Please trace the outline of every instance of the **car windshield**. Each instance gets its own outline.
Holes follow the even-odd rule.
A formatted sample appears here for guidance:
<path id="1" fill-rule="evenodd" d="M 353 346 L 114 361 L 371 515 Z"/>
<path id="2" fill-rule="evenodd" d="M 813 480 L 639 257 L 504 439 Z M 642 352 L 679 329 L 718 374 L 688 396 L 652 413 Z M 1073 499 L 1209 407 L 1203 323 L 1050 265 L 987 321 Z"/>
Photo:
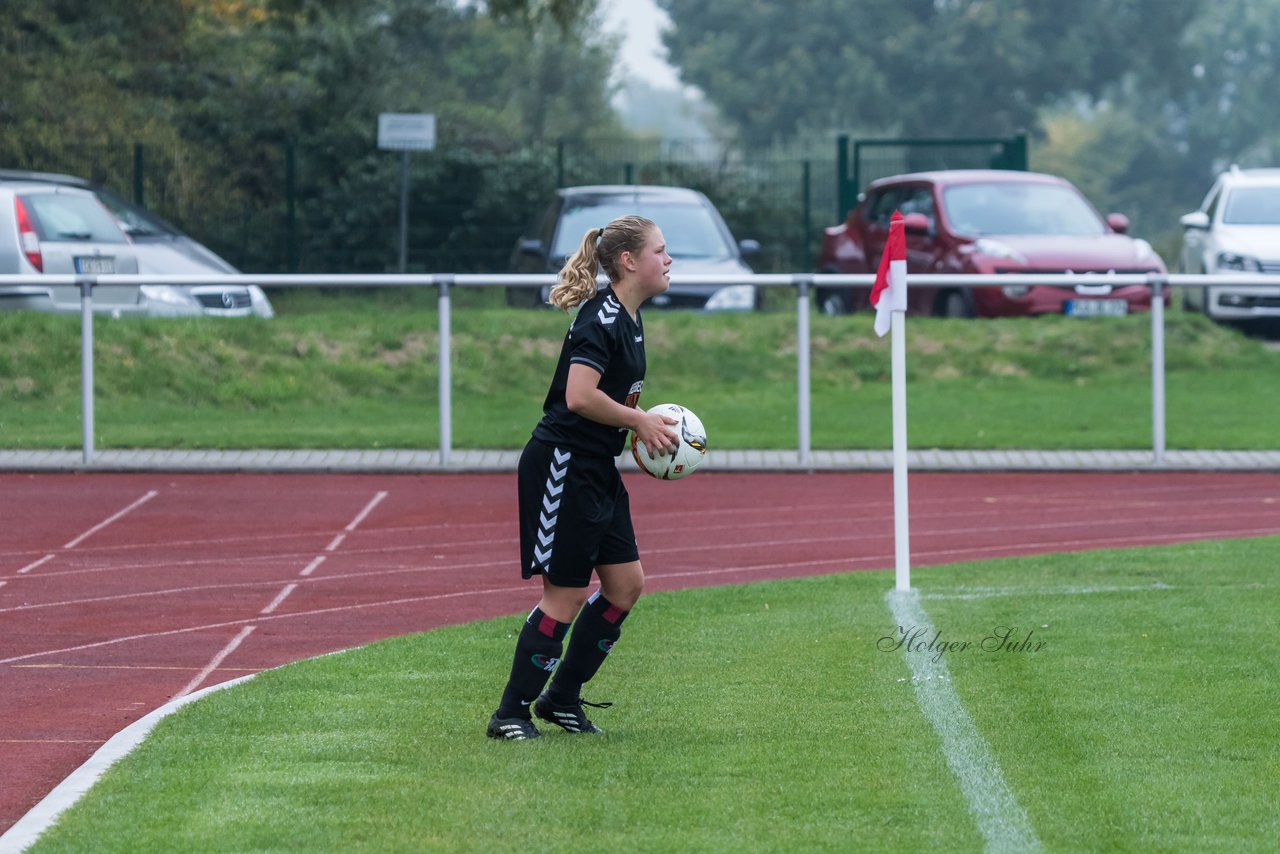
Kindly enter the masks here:
<path id="1" fill-rule="evenodd" d="M 955 232 L 974 236 L 1001 235 L 1098 235 L 1108 233 L 1109 229 L 1087 202 L 1071 188 L 1057 184 L 994 182 L 951 186 L 943 192 L 943 203 L 947 217 Z"/>
<path id="2" fill-rule="evenodd" d="M 108 208 L 128 234 L 135 237 L 151 237 L 169 235 L 173 233 L 166 225 L 142 210 L 126 202 L 115 194 L 100 189 L 97 194 L 101 202 Z"/>
<path id="3" fill-rule="evenodd" d="M 48 192 L 22 195 L 24 204 L 35 220 L 39 238 L 48 241 L 89 241 L 103 243 L 126 243 L 127 239 L 106 209 L 91 196 L 70 193 Z"/>
<path id="4" fill-rule="evenodd" d="M 662 231 L 667 244 L 667 252 L 675 259 L 724 259 L 732 256 L 732 250 L 710 212 L 703 205 L 686 203 L 658 203 L 625 199 L 599 199 L 588 204 L 575 203 L 565 209 L 556 235 L 552 256 L 566 257 L 576 251 L 587 229 L 602 227 L 618 216 L 637 215 L 653 220 Z"/>
<path id="5" fill-rule="evenodd" d="M 1272 187 L 1244 187 L 1233 190 L 1227 198 L 1222 220 L 1223 224 L 1240 225 L 1280 225 L 1280 186 Z"/>

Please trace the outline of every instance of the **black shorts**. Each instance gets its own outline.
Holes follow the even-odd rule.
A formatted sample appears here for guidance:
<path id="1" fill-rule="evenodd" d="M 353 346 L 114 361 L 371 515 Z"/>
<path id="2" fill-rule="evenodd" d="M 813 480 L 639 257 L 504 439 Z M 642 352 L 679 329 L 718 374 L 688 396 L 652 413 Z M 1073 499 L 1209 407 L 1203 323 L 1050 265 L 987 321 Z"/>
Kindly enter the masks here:
<path id="1" fill-rule="evenodd" d="M 530 439 L 522 453 L 518 469 L 518 484 L 522 577 L 527 579 L 540 574 L 559 587 L 585 587 L 590 583 L 592 572 L 597 565 L 625 563 L 639 560 L 629 505 L 629 498 L 613 458 L 583 455 L 562 450 L 536 439 Z"/>

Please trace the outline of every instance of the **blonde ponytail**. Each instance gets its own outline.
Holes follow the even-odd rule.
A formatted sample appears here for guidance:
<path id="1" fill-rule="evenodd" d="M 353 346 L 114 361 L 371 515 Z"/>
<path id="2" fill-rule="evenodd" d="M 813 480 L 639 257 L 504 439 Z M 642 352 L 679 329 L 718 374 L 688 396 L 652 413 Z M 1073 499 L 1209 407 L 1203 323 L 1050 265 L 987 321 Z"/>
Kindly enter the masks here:
<path id="1" fill-rule="evenodd" d="M 623 251 L 637 255 L 642 251 L 650 233 L 656 226 L 651 220 L 638 216 L 629 215 L 615 218 L 603 228 L 588 229 L 579 248 L 560 271 L 558 283 L 550 291 L 549 303 L 566 312 L 595 296 L 597 289 L 597 277 L 601 268 L 613 284 L 621 280 L 617 263 Z"/>
<path id="2" fill-rule="evenodd" d="M 597 291 L 597 277 L 600 264 L 598 258 L 597 242 L 605 232 L 604 228 L 587 230 L 577 251 L 569 258 L 559 274 L 559 280 L 550 292 L 549 303 L 566 312 L 593 297 Z"/>

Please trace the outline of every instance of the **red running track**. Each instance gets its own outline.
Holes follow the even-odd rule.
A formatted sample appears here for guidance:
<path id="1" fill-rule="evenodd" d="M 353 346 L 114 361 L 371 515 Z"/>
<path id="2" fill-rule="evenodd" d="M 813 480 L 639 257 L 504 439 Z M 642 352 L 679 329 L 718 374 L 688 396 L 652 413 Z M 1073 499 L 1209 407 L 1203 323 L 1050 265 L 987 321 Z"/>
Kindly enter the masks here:
<path id="1" fill-rule="evenodd" d="M 111 736 L 156 707 L 190 691 L 298 659 L 438 626 L 524 611 L 536 601 L 538 586 L 518 580 L 514 479 L 512 475 L 0 475 L 0 833 L 9 827 Z M 994 557 L 1280 533 L 1280 479 L 1268 474 L 1110 473 L 1106 474 L 916 474 L 911 477 L 911 540 L 915 567 Z M 626 475 L 650 591 L 893 566 L 891 475 L 878 473 L 748 474 L 710 472 L 675 484 Z"/>

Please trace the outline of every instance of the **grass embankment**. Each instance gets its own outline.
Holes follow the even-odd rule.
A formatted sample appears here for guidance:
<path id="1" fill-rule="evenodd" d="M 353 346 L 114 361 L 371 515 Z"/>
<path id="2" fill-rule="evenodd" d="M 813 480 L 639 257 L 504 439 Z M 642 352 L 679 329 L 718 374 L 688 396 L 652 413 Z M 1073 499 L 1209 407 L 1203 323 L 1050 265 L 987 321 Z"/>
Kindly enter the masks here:
<path id="1" fill-rule="evenodd" d="M 99 319 L 96 324 L 96 434 L 99 447 L 274 448 L 432 448 L 438 446 L 438 320 L 430 294 L 287 294 L 276 298 L 279 316 L 271 321 Z M 1151 443 L 1150 333 L 1148 316 L 1083 320 L 1058 317 L 993 321 L 952 321 L 913 317 L 908 325 L 909 441 L 916 448 L 1143 448 Z M 713 448 L 796 448 L 796 318 L 788 311 L 733 316 L 648 311 L 645 316 L 649 365 L 643 404 L 676 401 L 693 408 L 707 425 Z M 514 310 L 461 300 L 452 317 L 453 447 L 518 448 L 536 421 L 567 322 L 561 313 Z M 1275 383 L 1280 356 L 1259 341 L 1174 310 L 1167 320 L 1167 435 L 1170 448 L 1273 448 L 1280 409 Z M 0 314 L 0 446 L 11 448 L 77 447 L 80 440 L 79 318 L 16 312 Z M 812 319 L 812 443 L 815 448 L 884 448 L 890 445 L 889 340 L 874 337 L 869 316 Z"/>
<path id="2" fill-rule="evenodd" d="M 113 769 L 34 851 L 337 851 L 635 850 L 640 851 L 979 851 L 984 843 L 938 737 L 920 710 L 905 655 L 878 640 L 899 635 L 885 600 L 892 574 L 864 572 L 790 581 L 647 595 L 587 696 L 616 704 L 592 717 L 607 730 L 600 738 L 550 732 L 537 743 L 493 743 L 482 732 L 507 673 L 518 616 L 406 637 L 284 667 L 199 702 L 163 722 L 144 745 Z M 972 644 L 943 654 L 956 693 L 1046 851 L 1271 851 L 1280 832 L 1280 723 L 1272 693 L 1280 672 L 1280 635 L 1268 630 L 1280 605 L 1276 577 L 1280 537 L 1024 558 L 918 569 L 914 577 L 927 618 L 946 641 Z M 1011 643 L 995 643 L 1002 626 L 1013 630 Z"/>

